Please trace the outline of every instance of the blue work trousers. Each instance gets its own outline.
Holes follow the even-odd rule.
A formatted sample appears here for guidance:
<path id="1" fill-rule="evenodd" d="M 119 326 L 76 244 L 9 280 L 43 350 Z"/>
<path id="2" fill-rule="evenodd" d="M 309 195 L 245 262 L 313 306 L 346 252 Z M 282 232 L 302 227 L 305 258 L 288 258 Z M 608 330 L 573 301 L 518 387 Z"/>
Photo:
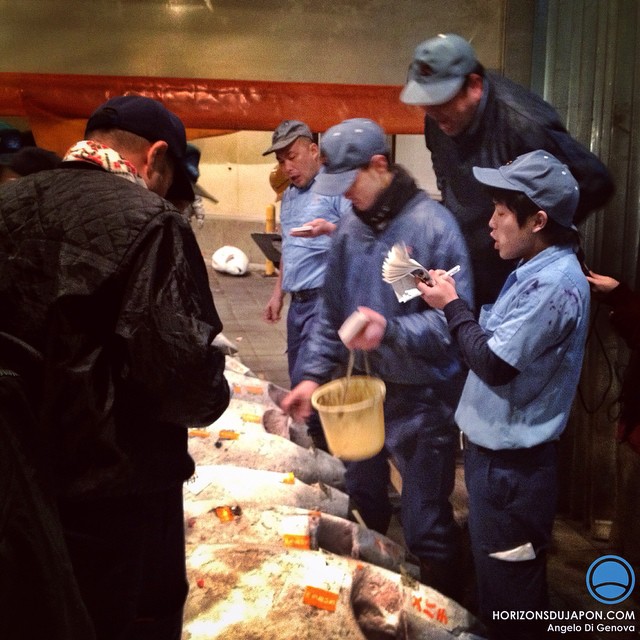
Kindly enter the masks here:
<path id="1" fill-rule="evenodd" d="M 298 356 L 301 346 L 309 337 L 312 329 L 313 322 L 317 313 L 320 302 L 320 288 L 303 301 L 291 300 L 287 317 L 287 347 L 288 369 L 292 389 L 301 381 L 301 375 L 297 366 Z M 315 435 L 324 438 L 320 420 L 317 412 L 313 411 L 306 421 L 308 429 L 310 435 Z"/>
<path id="2" fill-rule="evenodd" d="M 388 459 L 391 455 L 402 477 L 401 518 L 403 533 L 408 548 L 417 558 L 437 562 L 448 562 L 454 560 L 459 550 L 459 529 L 454 520 L 452 506 L 449 500 L 455 481 L 455 461 L 458 448 L 458 431 L 448 410 L 444 411 L 433 391 L 426 387 L 386 383 L 386 394 L 384 406 L 385 426 L 385 447 L 379 454 L 367 460 L 346 463 L 346 483 L 347 491 L 368 527 L 384 533 L 389 525 L 392 509 L 389 499 L 389 484 L 390 476 Z M 450 419 L 443 421 L 443 415 L 449 415 Z"/>
<path id="3" fill-rule="evenodd" d="M 319 307 L 320 299 L 320 290 L 318 289 L 308 297 L 302 301 L 298 301 L 293 298 L 291 300 L 287 316 L 287 352 L 289 376 L 292 388 L 296 386 L 301 381 L 300 374 L 296 367 L 299 352 L 302 344 L 309 338 L 314 320 Z"/>
<path id="4" fill-rule="evenodd" d="M 525 623 L 519 628 L 512 623 L 501 624 L 494 612 L 544 610 L 548 605 L 546 573 L 546 553 L 551 541 L 557 498 L 557 444 L 550 442 L 528 449 L 491 451 L 468 442 L 465 448 L 465 478 L 469 496 L 469 530 L 476 573 L 480 614 L 488 625 L 495 630 L 493 638 L 536 638 L 539 631 L 535 625 Z"/>

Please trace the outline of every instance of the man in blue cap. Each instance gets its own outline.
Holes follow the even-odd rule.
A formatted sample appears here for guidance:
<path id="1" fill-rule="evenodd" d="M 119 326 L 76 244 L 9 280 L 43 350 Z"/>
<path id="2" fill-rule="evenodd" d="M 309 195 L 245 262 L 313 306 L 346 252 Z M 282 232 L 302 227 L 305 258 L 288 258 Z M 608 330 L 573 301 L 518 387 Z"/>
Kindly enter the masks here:
<path id="1" fill-rule="evenodd" d="M 500 261 L 484 231 L 493 206 L 472 174 L 472 166 L 498 167 L 529 151 L 546 149 L 567 165 L 578 182 L 580 195 L 574 221 L 578 223 L 608 200 L 613 191 L 613 182 L 605 166 L 591 153 L 570 136 L 553 107 L 537 95 L 504 77 L 485 71 L 470 43 L 458 34 L 438 34 L 418 44 L 400 98 L 405 103 L 422 107 L 425 113 L 424 132 L 443 202 L 457 219 L 468 246 L 473 264 L 475 283 L 476 309 L 494 301 L 506 277 L 514 265 L 512 261 Z"/>
<path id="2" fill-rule="evenodd" d="M 443 309 L 451 332 L 470 370 L 454 419 L 465 435 L 465 476 L 469 497 L 469 529 L 477 578 L 480 612 L 496 640 L 537 640 L 545 635 L 545 623 L 510 621 L 507 611 L 544 611 L 548 605 L 546 578 L 546 555 L 550 545 L 556 506 L 558 439 L 566 426 L 580 375 L 589 320 L 590 288 L 576 256 L 578 235 L 573 222 L 580 195 L 578 184 L 566 165 L 544 150 L 535 150 L 497 169 L 473 167 L 474 176 L 487 190 L 495 204 L 488 234 L 502 260 L 517 261 L 517 268 L 508 277 L 494 305 L 484 306 L 478 322 L 466 303 L 457 296 L 456 283 L 440 271 L 432 271 L 433 286 L 417 285 L 431 308 Z"/>
<path id="3" fill-rule="evenodd" d="M 321 149 L 326 170 L 318 175 L 312 189 L 328 196 L 342 194 L 351 201 L 354 209 L 342 218 L 329 254 L 318 319 L 300 354 L 301 380 L 282 404 L 295 416 L 309 413 L 311 393 L 320 385 L 344 373 L 349 356 L 348 348 L 356 352 L 355 370 L 379 377 L 385 382 L 385 448 L 371 459 L 346 463 L 346 488 L 368 527 L 385 533 L 392 513 L 388 492 L 390 475 L 388 461 L 391 455 L 402 476 L 401 521 L 408 549 L 420 560 L 421 580 L 446 595 L 460 600 L 461 588 L 459 534 L 449 499 L 453 490 L 458 431 L 452 419 L 466 371 L 447 330 L 443 313 L 425 307 L 418 298 L 400 303 L 392 286 L 382 279 L 382 265 L 391 247 L 404 242 L 414 259 L 424 265 L 461 266 L 458 284 L 464 297 L 471 303 L 472 291 L 467 250 L 455 220 L 443 206 L 429 198 L 402 167 L 392 164 L 384 132 L 378 124 L 366 118 L 353 118 L 328 129 L 322 137 Z M 356 309 L 366 318 L 366 325 L 343 345 L 337 331 Z"/>
<path id="4" fill-rule="evenodd" d="M 71 147 L 59 168 L 30 175 L 4 185 L 0 192 L 0 337 L 13 347 L 0 349 L 0 367 L 21 378 L 37 420 L 34 449 L 47 452 L 45 468 L 27 453 L 57 508 L 80 593 L 93 622 L 97 639 L 181 639 L 182 610 L 188 589 L 186 581 L 182 485 L 195 471 L 187 447 L 187 427 L 209 425 L 228 407 L 229 389 L 224 377 L 224 354 L 211 343 L 222 327 L 215 308 L 202 255 L 189 224 L 168 200 L 193 200 L 193 190 L 184 165 L 186 137 L 182 121 L 155 99 L 135 95 L 112 98 L 97 108 L 88 120 L 84 139 Z"/>

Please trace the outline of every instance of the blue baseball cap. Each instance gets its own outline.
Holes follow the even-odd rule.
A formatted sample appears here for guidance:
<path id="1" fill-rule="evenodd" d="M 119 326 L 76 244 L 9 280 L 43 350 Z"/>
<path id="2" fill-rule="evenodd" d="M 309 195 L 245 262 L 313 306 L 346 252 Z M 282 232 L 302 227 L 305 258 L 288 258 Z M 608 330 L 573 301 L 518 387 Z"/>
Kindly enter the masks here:
<path id="1" fill-rule="evenodd" d="M 311 187 L 312 191 L 326 196 L 336 196 L 346 192 L 356 178 L 359 169 L 367 165 L 373 156 L 380 154 L 385 155 L 389 150 L 386 142 L 384 130 L 374 121 L 364 118 L 353 118 L 344 121 L 328 129 L 322 136 L 320 142 L 320 147 L 324 162 L 324 171 L 318 174 Z"/>
<path id="2" fill-rule="evenodd" d="M 165 198 L 172 200 L 185 200 L 190 202 L 194 201 L 194 193 L 186 164 L 187 145 L 185 128 L 181 120 L 157 100 L 142 95 L 129 95 L 111 98 L 95 110 L 88 120 L 85 130 L 85 137 L 89 137 L 92 131 L 100 129 L 118 129 L 131 132 L 151 142 L 163 141 L 167 143 L 169 152 L 174 159 L 174 179 Z"/>
<path id="3" fill-rule="evenodd" d="M 568 167 L 551 154 L 543 150 L 537 150 L 519 156 L 512 162 L 497 169 L 473 167 L 473 174 L 478 181 L 490 187 L 513 191 L 522 192 L 553 220 L 564 227 L 574 228 L 573 220 L 580 196 L 578 184 Z"/>
<path id="4" fill-rule="evenodd" d="M 463 85 L 466 77 L 478 64 L 474 50 L 467 40 L 456 34 L 440 34 L 421 43 L 416 47 L 413 60 L 409 68 L 406 84 L 400 95 L 401 101 L 407 104 L 418 105 L 438 105 L 448 102 L 459 92 Z"/>

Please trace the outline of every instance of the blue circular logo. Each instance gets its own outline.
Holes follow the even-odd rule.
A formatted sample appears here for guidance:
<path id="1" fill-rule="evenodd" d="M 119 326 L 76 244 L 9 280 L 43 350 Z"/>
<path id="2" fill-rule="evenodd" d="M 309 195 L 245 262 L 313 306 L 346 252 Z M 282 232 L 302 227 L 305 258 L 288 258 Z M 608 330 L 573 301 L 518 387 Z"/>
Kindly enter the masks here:
<path id="1" fill-rule="evenodd" d="M 622 602 L 630 596 L 635 585 L 635 574 L 630 564 L 624 559 L 616 555 L 607 555 L 599 558 L 592 563 L 586 572 L 586 584 L 589 592 L 593 598 L 604 604 L 616 604 Z"/>

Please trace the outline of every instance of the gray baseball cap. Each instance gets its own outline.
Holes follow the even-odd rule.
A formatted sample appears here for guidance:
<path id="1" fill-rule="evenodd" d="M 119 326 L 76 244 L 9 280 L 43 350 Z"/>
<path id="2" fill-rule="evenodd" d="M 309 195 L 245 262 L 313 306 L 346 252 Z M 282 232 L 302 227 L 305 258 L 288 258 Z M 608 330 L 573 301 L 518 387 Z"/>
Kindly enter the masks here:
<path id="1" fill-rule="evenodd" d="M 522 192 L 552 219 L 564 227 L 573 228 L 573 220 L 579 199 L 579 189 L 578 184 L 568 167 L 551 154 L 543 150 L 537 150 L 519 156 L 512 162 L 497 169 L 473 167 L 473 174 L 478 181 L 488 186 L 506 190 Z"/>
<path id="2" fill-rule="evenodd" d="M 284 120 L 278 126 L 273 133 L 271 146 L 262 154 L 263 156 L 277 151 L 283 149 L 291 144 L 299 137 L 305 137 L 313 140 L 313 135 L 307 124 L 297 120 Z"/>
<path id="3" fill-rule="evenodd" d="M 407 104 L 418 105 L 438 105 L 449 101 L 459 92 L 463 85 L 466 77 L 477 65 L 476 53 L 467 40 L 456 34 L 440 34 L 419 44 L 415 50 L 414 58 L 409 68 L 406 84 L 400 95 L 401 101 Z"/>
<path id="4" fill-rule="evenodd" d="M 358 170 L 367 165 L 374 155 L 389 153 L 384 130 L 372 120 L 363 118 L 352 118 L 344 121 L 328 129 L 323 135 L 320 142 L 321 153 L 324 159 L 325 170 L 317 175 L 311 187 L 311 191 L 328 196 L 336 196 L 345 192 L 355 180 Z"/>

